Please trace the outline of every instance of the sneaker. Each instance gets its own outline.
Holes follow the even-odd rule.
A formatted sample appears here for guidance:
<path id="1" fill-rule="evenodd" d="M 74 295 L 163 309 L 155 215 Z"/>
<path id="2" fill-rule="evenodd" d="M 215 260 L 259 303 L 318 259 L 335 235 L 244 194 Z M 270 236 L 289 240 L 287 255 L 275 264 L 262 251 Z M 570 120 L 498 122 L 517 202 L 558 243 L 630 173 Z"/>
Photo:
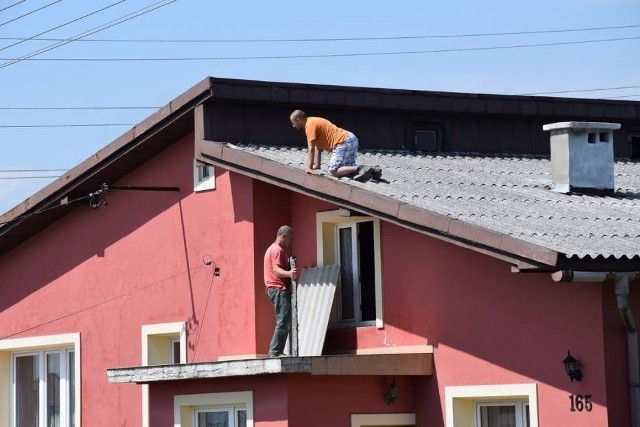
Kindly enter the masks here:
<path id="1" fill-rule="evenodd" d="M 360 165 L 357 169 L 356 173 L 353 177 L 353 180 L 360 182 L 364 182 L 368 181 L 371 177 L 371 168 L 368 167 L 364 165 Z"/>
<path id="2" fill-rule="evenodd" d="M 372 179 L 378 181 L 381 179 L 382 175 L 382 171 L 381 167 L 377 166 L 375 166 L 369 169 L 371 176 Z"/>

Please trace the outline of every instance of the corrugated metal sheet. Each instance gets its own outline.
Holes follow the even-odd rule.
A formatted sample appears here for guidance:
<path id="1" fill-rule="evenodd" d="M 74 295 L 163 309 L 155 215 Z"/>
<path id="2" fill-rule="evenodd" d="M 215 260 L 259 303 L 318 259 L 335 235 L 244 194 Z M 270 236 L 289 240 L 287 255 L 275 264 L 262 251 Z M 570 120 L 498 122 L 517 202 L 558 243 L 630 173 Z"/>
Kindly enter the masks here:
<path id="1" fill-rule="evenodd" d="M 298 334 L 299 356 L 321 356 L 338 279 L 339 273 L 339 265 L 322 266 L 303 270 L 297 287 L 298 303 L 297 309 L 298 313 Z"/>

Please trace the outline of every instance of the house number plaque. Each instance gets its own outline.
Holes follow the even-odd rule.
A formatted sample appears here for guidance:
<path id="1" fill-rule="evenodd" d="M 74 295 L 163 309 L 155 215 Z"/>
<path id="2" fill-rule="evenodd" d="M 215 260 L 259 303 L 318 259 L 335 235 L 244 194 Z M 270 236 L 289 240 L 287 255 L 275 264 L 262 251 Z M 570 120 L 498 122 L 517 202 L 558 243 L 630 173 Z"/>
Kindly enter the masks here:
<path id="1" fill-rule="evenodd" d="M 592 408 L 591 394 L 578 394 L 576 395 L 572 394 L 569 396 L 570 402 L 570 412 L 582 412 L 584 411 L 591 412 Z"/>

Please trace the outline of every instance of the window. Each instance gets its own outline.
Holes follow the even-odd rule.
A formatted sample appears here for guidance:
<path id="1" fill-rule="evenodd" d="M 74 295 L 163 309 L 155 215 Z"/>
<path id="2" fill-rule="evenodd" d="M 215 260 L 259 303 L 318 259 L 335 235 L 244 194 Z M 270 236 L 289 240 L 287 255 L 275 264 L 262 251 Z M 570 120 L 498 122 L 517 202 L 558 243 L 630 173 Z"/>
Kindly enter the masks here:
<path id="1" fill-rule="evenodd" d="M 430 152 L 437 151 L 442 151 L 444 146 L 444 125 L 440 123 L 415 123 L 412 125 L 411 140 L 408 145 L 412 148 L 419 151 L 426 151 Z"/>
<path id="2" fill-rule="evenodd" d="M 535 384 L 506 384 L 504 385 L 463 386 L 453 386 L 445 387 L 446 418 L 446 427 L 470 427 L 538 427 L 537 406 L 537 388 Z"/>
<path id="3" fill-rule="evenodd" d="M 0 399 L 0 425 L 39 427 L 71 427 L 79 425 L 80 413 L 80 372 L 79 368 L 80 344 L 79 334 L 63 334 L 50 336 L 0 340 L 0 389 L 9 391 L 8 399 Z"/>
<path id="4" fill-rule="evenodd" d="M 635 160 L 636 160 L 640 159 L 640 132 L 633 132 L 629 134 L 629 139 L 631 147 L 631 152 L 630 157 Z"/>
<path id="5" fill-rule="evenodd" d="M 247 415 L 245 406 L 239 407 L 206 408 L 196 408 L 195 411 L 196 427 L 246 427 L 247 423 Z"/>
<path id="6" fill-rule="evenodd" d="M 159 324 L 143 325 L 141 330 L 142 342 L 142 366 L 155 365 L 186 363 L 186 326 L 185 322 L 175 322 Z M 149 388 L 148 384 L 142 384 L 142 427 L 149 427 Z"/>
<path id="7" fill-rule="evenodd" d="M 253 397 L 251 391 L 245 392 L 216 393 L 183 395 L 174 396 L 174 427 L 253 427 Z"/>
<path id="8" fill-rule="evenodd" d="M 476 426 L 481 427 L 529 427 L 529 407 L 526 401 L 507 402 L 486 402 L 476 403 Z"/>
<path id="9" fill-rule="evenodd" d="M 194 169 L 194 191 L 198 192 L 202 191 L 215 189 L 215 180 L 214 167 L 195 160 Z"/>
<path id="10" fill-rule="evenodd" d="M 346 210 L 317 213 L 318 259 L 318 265 L 340 264 L 340 276 L 332 313 L 332 325 L 337 326 L 372 325 L 383 327 L 382 312 L 381 264 L 379 220 L 363 216 L 353 216 Z"/>

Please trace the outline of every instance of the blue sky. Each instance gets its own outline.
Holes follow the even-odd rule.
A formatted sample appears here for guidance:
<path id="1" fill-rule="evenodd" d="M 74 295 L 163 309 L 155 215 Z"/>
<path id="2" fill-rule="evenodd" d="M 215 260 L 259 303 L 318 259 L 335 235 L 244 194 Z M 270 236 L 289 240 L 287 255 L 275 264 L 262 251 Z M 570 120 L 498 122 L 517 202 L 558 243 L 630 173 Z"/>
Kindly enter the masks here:
<path id="1" fill-rule="evenodd" d="M 640 37 L 640 27 L 610 30 L 491 36 L 354 41 L 243 43 L 151 43 L 74 41 L 27 60 L 4 66 L 8 61 L 52 45 L 57 42 L 31 39 L 9 47 L 10 45 L 70 21 L 113 4 L 106 10 L 44 34 L 40 38 L 67 39 L 160 1 L 108 0 L 0 0 L 0 170 L 70 169 L 125 132 L 129 126 L 32 128 L 15 126 L 61 124 L 135 124 L 154 111 L 142 109 L 114 110 L 52 110 L 14 109 L 29 107 L 103 107 L 162 106 L 206 76 L 279 81 L 462 92 L 514 94 L 635 86 L 624 90 L 577 92 L 559 96 L 640 100 L 640 38 L 617 41 L 523 48 L 411 54 L 308 58 L 165 61 L 63 61 L 59 59 L 136 58 L 196 58 L 316 55 L 355 53 L 425 51 L 492 47 Z M 176 0 L 151 12 L 91 35 L 85 39 L 132 40 L 308 39 L 451 35 L 460 35 L 640 25 L 640 3 L 636 0 L 543 0 L 427 1 L 423 0 L 290 2 Z M 22 179 L 0 179 L 0 212 L 5 212 L 49 183 L 51 179 Z M 0 178 L 60 174 L 60 172 L 28 172 L 23 174 L 0 172 Z M 20 18 L 39 7 L 44 9 Z"/>

